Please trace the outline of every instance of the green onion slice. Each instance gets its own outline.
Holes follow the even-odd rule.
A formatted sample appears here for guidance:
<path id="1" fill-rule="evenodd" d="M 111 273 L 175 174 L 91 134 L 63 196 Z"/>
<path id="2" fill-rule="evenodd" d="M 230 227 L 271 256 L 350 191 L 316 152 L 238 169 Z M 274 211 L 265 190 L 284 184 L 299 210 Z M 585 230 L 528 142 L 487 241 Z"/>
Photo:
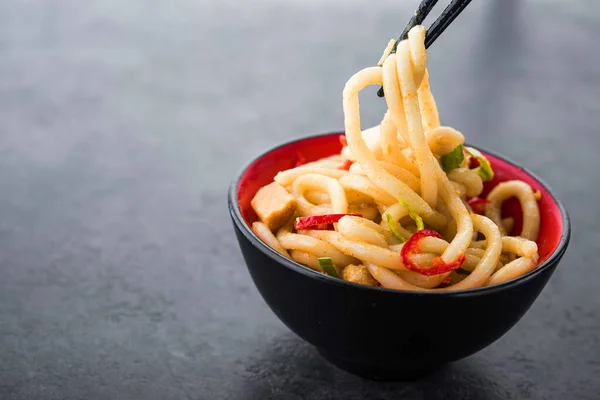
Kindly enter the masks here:
<path id="1" fill-rule="evenodd" d="M 463 148 L 462 144 L 458 144 L 453 150 L 446 154 L 441 157 L 441 165 L 443 170 L 447 173 L 455 169 L 460 167 L 461 164 L 464 160 L 464 155 Z"/>
<path id="2" fill-rule="evenodd" d="M 336 278 L 340 278 L 339 274 L 337 270 L 330 257 L 320 257 L 322 258 L 318 258 L 319 264 L 323 272 L 324 273 L 331 276 Z"/>
<path id="3" fill-rule="evenodd" d="M 388 224 L 389 227 L 392 233 L 403 243 L 405 243 L 407 239 L 402 236 L 399 231 L 396 225 L 396 224 L 389 213 L 385 213 L 385 216 L 387 220 Z"/>
<path id="4" fill-rule="evenodd" d="M 468 152 L 478 160 L 480 166 L 475 169 L 475 172 L 481 177 L 483 181 L 491 181 L 494 177 L 494 172 L 489 161 L 477 149 L 470 147 L 464 147 Z"/>
<path id="5" fill-rule="evenodd" d="M 423 220 L 407 203 L 403 201 L 399 201 L 402 206 L 407 210 L 410 217 L 415 221 L 417 228 L 417 230 L 421 230 L 424 229 L 424 225 Z"/>

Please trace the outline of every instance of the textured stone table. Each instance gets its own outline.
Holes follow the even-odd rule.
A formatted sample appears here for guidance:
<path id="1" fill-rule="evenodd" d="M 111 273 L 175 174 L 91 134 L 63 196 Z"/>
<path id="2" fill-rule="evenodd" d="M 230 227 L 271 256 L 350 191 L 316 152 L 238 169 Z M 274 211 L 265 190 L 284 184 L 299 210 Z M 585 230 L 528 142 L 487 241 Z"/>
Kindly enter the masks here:
<path id="1" fill-rule="evenodd" d="M 401 399 L 600 399 L 600 299 L 598 262 L 600 173 L 597 155 L 600 148 L 600 7 L 596 1 L 476 0 L 430 51 L 431 80 L 444 123 L 462 130 L 472 142 L 503 153 L 542 175 L 566 204 L 573 220 L 572 244 L 559 269 L 531 310 L 513 330 L 486 350 L 454 364 L 421 381 L 407 384 L 367 382 L 334 368 L 278 321 L 261 299 L 242 262 L 227 213 L 226 186 L 247 159 L 289 138 L 342 128 L 341 89 L 350 74 L 377 61 L 386 42 L 401 29 L 417 1 L 260 0 L 255 1 L 33 0 L 0 2 L 0 399 Z M 364 125 L 377 124 L 385 104 L 370 91 L 362 97 Z"/>

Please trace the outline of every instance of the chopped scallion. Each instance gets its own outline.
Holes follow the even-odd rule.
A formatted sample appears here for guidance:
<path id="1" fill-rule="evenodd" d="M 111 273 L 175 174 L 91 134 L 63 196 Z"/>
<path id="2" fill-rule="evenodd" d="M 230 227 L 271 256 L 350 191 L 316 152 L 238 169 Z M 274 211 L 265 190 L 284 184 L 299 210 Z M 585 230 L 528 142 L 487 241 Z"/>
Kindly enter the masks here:
<path id="1" fill-rule="evenodd" d="M 317 259 L 321 268 L 323 272 L 324 273 L 331 276 L 336 278 L 340 278 L 339 274 L 337 270 L 330 257 L 322 257 Z"/>
<path id="2" fill-rule="evenodd" d="M 479 167 L 476 168 L 475 171 L 482 179 L 484 181 L 491 181 L 494 177 L 494 172 L 489 161 L 483 154 L 476 149 L 469 147 L 464 147 L 471 155 L 477 159 L 479 163 Z"/>
<path id="3" fill-rule="evenodd" d="M 398 238 L 402 243 L 406 242 L 407 239 L 402 236 L 398 230 L 396 224 L 389 213 L 386 213 L 385 216 L 387 220 L 389 228 L 396 238 Z"/>
<path id="4" fill-rule="evenodd" d="M 464 160 L 464 155 L 463 148 L 462 144 L 458 144 L 453 150 L 446 154 L 441 157 L 441 161 L 442 169 L 447 173 L 455 169 L 460 167 L 461 164 Z"/>
<path id="5" fill-rule="evenodd" d="M 410 217 L 415 221 L 417 228 L 418 231 L 424 229 L 424 225 L 423 220 L 407 203 L 403 201 L 399 201 L 402 206 L 407 210 Z"/>

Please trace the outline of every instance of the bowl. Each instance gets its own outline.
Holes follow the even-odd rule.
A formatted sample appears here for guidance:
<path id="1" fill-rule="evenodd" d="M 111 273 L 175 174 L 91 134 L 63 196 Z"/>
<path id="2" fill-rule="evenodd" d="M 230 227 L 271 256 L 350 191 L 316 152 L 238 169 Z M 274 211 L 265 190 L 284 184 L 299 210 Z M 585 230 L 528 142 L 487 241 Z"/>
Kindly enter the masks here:
<path id="1" fill-rule="evenodd" d="M 343 131 L 309 137 L 286 143 L 262 154 L 241 171 L 230 187 L 228 199 L 230 212 L 238 242 L 252 279 L 263 298 L 274 313 L 289 329 L 314 346 L 323 357 L 340 368 L 365 378 L 383 380 L 413 380 L 428 374 L 448 363 L 471 355 L 497 340 L 514 326 L 532 305 L 554 272 L 568 245 L 570 234 L 570 224 L 566 210 L 543 181 L 524 168 L 490 151 L 479 149 L 490 161 L 497 176 L 485 185 L 486 193 L 499 182 L 514 179 L 524 180 L 543 195 L 540 201 L 541 225 L 538 243 L 541 264 L 532 271 L 516 279 L 493 286 L 454 292 L 410 292 L 365 286 L 337 279 L 314 271 L 282 256 L 262 242 L 249 228 L 256 217 L 249 203 L 258 189 L 271 182 L 277 172 L 294 167 L 299 152 L 308 162 L 338 153 L 342 149 L 338 137 Z M 521 229 L 520 203 L 508 200 L 503 214 L 515 217 L 515 229 Z"/>

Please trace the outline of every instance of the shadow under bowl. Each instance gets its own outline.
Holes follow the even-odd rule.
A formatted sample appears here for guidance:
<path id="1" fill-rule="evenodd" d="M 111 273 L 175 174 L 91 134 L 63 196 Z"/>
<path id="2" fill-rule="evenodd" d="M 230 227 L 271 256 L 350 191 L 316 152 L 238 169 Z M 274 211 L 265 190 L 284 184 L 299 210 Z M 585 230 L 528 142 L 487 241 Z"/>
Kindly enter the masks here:
<path id="1" fill-rule="evenodd" d="M 231 184 L 228 198 L 229 209 L 238 241 L 251 276 L 262 297 L 281 321 L 299 336 L 316 347 L 325 358 L 342 369 L 365 378 L 383 380 L 409 380 L 421 377 L 448 363 L 469 356 L 493 343 L 513 327 L 531 306 L 550 278 L 567 248 L 570 235 L 570 222 L 564 206 L 556 199 L 547 185 L 530 172 L 503 157 L 481 149 L 493 166 L 496 177 L 485 185 L 484 194 L 500 182 L 515 179 L 523 180 L 543 194 L 540 201 L 541 224 L 539 242 L 540 264 L 536 269 L 516 279 L 494 286 L 454 292 L 410 292 L 364 286 L 337 279 L 314 271 L 282 256 L 262 242 L 252 231 L 250 227 L 256 216 L 249 203 L 258 189 L 272 181 L 277 172 L 294 167 L 299 154 L 308 162 L 339 153 L 341 146 L 338 137 L 343 131 L 305 138 L 287 143 L 271 150 L 252 161 Z M 515 232 L 519 231 L 522 225 L 521 209 L 517 199 L 510 199 L 503 208 L 503 215 L 515 218 Z"/>

